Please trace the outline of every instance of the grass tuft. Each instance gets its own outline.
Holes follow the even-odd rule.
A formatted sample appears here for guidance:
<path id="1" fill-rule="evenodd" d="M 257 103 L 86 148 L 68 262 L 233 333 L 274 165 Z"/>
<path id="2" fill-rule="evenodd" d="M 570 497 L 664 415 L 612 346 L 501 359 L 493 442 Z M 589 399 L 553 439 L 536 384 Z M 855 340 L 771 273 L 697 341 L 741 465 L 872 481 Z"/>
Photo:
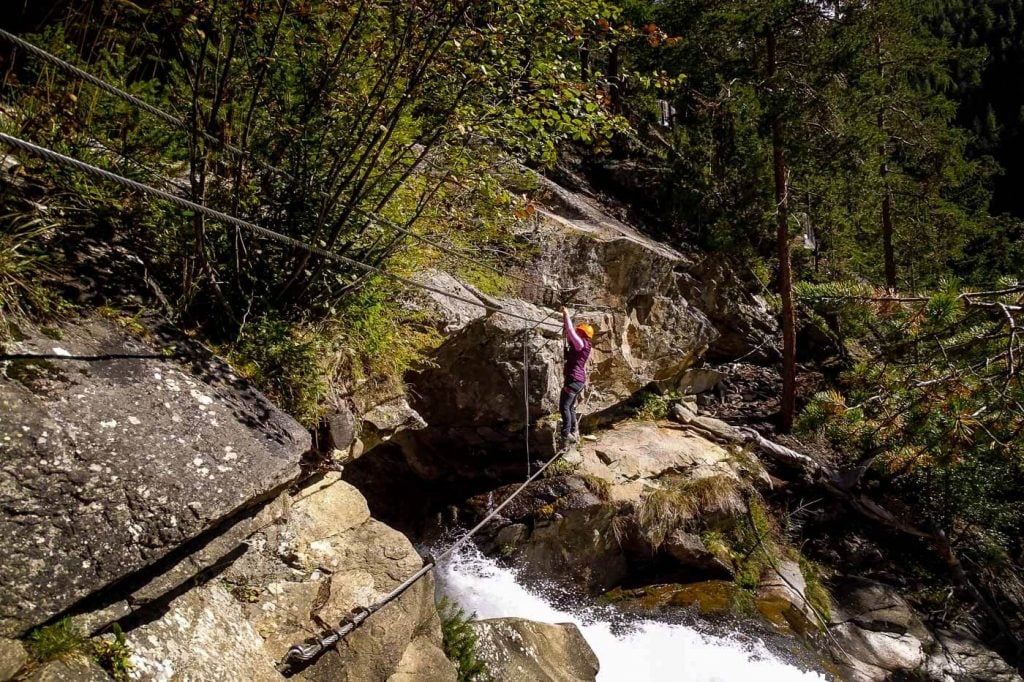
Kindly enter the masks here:
<path id="1" fill-rule="evenodd" d="M 719 475 L 693 480 L 686 480 L 652 491 L 645 496 L 639 508 L 638 519 L 641 532 L 654 549 L 661 547 L 672 532 L 682 527 L 688 522 L 703 515 L 719 515 L 732 516 L 740 513 L 746 508 L 739 482 L 727 476 Z"/>
<path id="2" fill-rule="evenodd" d="M 14 213 L 0 217 L 0 323 L 7 318 L 23 316 L 31 312 L 49 312 L 55 305 L 54 295 L 46 283 L 53 275 L 55 254 L 46 247 L 46 242 L 56 226 L 40 217 L 27 213 Z M 4 323 L 0 325 L 0 332 L 7 327 Z"/>
<path id="3" fill-rule="evenodd" d="M 87 654 L 87 639 L 79 632 L 75 628 L 70 618 L 66 617 L 51 625 L 38 628 L 29 635 L 27 642 L 29 653 L 37 661 L 43 663 L 56 660 L 68 661 L 83 657 Z"/>
<path id="4" fill-rule="evenodd" d="M 611 483 L 603 478 L 588 474 L 583 474 L 581 477 L 587 489 L 599 499 L 606 502 L 611 500 Z"/>

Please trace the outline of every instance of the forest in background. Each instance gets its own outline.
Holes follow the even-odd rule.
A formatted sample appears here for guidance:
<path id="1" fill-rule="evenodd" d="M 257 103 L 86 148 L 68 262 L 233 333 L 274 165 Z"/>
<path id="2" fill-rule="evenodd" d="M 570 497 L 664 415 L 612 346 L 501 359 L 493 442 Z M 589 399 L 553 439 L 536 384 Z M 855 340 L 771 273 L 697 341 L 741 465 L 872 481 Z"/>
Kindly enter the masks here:
<path id="1" fill-rule="evenodd" d="M 405 275 L 448 257 L 406 233 L 428 235 L 502 269 L 517 259 L 514 223 L 529 216 L 532 180 L 518 164 L 552 173 L 571 160 L 610 198 L 626 202 L 636 221 L 681 250 L 726 252 L 752 287 L 765 293 L 782 323 L 784 396 L 779 428 L 819 442 L 836 456 L 846 494 L 883 502 L 896 516 L 879 520 L 933 558 L 920 566 L 932 586 L 918 596 L 948 618 L 987 633 L 1010 658 L 1020 659 L 1024 602 L 1024 388 L 1021 377 L 1024 300 L 1023 92 L 1018 81 L 1024 55 L 1022 0 L 757 0 L 385 2 L 163 0 L 137 3 L 94 1 L 26 4 L 2 26 L 181 118 L 182 127 L 169 126 L 24 54 L 4 48 L 1 130 L 150 184 L 157 184 L 325 249 Z M 164 314 L 210 344 L 309 426 L 358 382 L 394 380 L 437 341 L 436 333 L 406 312 L 395 284 L 277 244 L 255 240 L 235 229 L 26 158 L 17 183 L 5 183 L 0 231 L 0 313 L 6 319 L 71 313 L 61 281 L 81 243 L 113 243 L 143 262 Z M 795 375 L 822 359 L 802 353 L 800 341 L 812 328 L 833 341 L 826 392 L 798 397 Z M 490 293 L 507 291 L 511 283 L 459 260 L 449 267 Z M 945 604 L 947 583 L 959 594 L 955 609 Z M 128 325 L 138 310 L 110 310 Z"/>

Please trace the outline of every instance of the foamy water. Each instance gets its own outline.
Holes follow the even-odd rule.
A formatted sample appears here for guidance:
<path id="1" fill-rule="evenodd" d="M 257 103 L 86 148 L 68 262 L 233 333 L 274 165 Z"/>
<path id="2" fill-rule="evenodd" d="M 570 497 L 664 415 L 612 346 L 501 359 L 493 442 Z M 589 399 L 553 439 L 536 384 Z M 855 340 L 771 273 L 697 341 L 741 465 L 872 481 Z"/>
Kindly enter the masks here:
<path id="1" fill-rule="evenodd" d="M 815 673 L 805 672 L 778 659 L 760 642 L 741 641 L 704 634 L 688 626 L 648 620 L 633 623 L 627 628 L 613 627 L 608 614 L 595 610 L 574 613 L 557 609 L 542 596 L 527 590 L 518 581 L 513 571 L 480 554 L 475 547 L 469 546 L 440 566 L 437 571 L 440 591 L 468 613 L 476 613 L 477 618 L 517 617 L 549 623 L 573 622 L 578 626 L 600 661 L 599 682 L 758 682 L 825 681 L 825 677 Z"/>

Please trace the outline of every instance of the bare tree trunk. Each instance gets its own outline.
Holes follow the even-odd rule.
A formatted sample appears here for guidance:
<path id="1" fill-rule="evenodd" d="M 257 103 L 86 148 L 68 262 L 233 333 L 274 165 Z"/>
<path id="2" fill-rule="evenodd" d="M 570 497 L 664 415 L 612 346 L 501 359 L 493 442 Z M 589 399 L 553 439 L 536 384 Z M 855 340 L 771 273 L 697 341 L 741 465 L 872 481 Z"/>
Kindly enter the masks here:
<path id="1" fill-rule="evenodd" d="M 888 172 L 888 165 L 884 161 L 881 174 L 885 188 L 882 204 L 882 234 L 886 287 L 891 290 L 897 290 L 897 275 L 893 242 L 892 197 L 892 191 L 887 185 L 886 176 Z"/>
<path id="2" fill-rule="evenodd" d="M 778 283 L 782 306 L 783 350 L 783 385 L 780 414 L 782 431 L 789 432 L 792 428 L 795 415 L 796 357 L 795 315 L 793 293 L 789 227 L 788 169 L 785 154 L 781 115 L 775 113 L 772 128 L 773 167 L 775 187 L 777 242 L 779 265 Z M 777 74 L 777 43 L 775 33 L 770 30 L 767 36 L 768 75 L 770 80 Z"/>
<path id="3" fill-rule="evenodd" d="M 885 140 L 886 129 L 884 108 L 880 107 L 877 116 L 877 123 L 879 131 L 884 138 L 879 151 L 881 161 L 880 176 L 884 191 L 881 209 L 881 232 L 883 247 L 884 268 L 886 285 L 890 290 L 897 290 L 897 278 L 893 242 L 892 193 L 888 183 L 888 146 Z M 875 40 L 878 74 L 880 79 L 884 78 L 884 67 L 882 57 L 882 48 L 881 35 L 876 33 Z"/>

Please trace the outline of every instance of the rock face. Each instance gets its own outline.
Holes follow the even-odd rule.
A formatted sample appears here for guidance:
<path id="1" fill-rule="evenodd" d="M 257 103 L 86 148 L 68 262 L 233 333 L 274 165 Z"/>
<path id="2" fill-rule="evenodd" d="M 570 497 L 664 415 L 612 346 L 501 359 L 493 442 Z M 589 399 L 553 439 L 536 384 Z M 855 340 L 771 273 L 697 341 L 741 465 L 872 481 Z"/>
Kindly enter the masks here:
<path id="1" fill-rule="evenodd" d="M 203 682 L 233 679 L 261 681 L 283 680 L 275 668 L 289 647 L 335 626 L 354 608 L 375 601 L 423 565 L 422 561 L 406 537 L 371 518 L 363 497 L 334 473 L 281 501 L 286 509 L 279 522 L 268 524 L 248 539 L 248 550 L 221 573 L 220 580 L 188 591 L 170 603 L 161 617 L 133 630 L 127 635 L 134 652 L 135 680 L 189 679 Z M 428 577 L 370 618 L 366 624 L 293 678 L 336 682 L 437 680 L 455 682 L 455 671 L 441 649 L 440 622 L 434 602 L 433 580 Z"/>
<path id="2" fill-rule="evenodd" d="M 681 290 L 682 271 L 691 264 L 681 254 L 642 235 L 589 205 L 581 208 L 570 203 L 561 204 L 561 214 L 542 210 L 536 229 L 527 236 L 542 254 L 526 273 L 542 286 L 523 285 L 519 299 L 491 300 L 441 274 L 428 275 L 432 285 L 480 300 L 543 323 L 537 327 L 507 315 L 474 313 L 462 304 L 431 300 L 426 306 L 440 316 L 443 328 L 455 330 L 432 356 L 428 367 L 405 377 L 412 390 L 412 406 L 430 425 L 429 431 L 414 438 L 420 449 L 520 453 L 523 447 L 522 428 L 525 420 L 523 379 L 524 363 L 529 369 L 528 403 L 532 425 L 556 412 L 562 383 L 562 332 L 557 308 L 570 290 L 578 301 L 590 305 L 576 315 L 577 321 L 591 321 L 596 327 L 583 412 L 596 412 L 621 403 L 652 382 L 675 389 L 687 368 L 701 355 L 716 334 L 707 317 L 688 303 Z M 537 444 L 540 452 L 551 452 L 550 431 Z"/>
<path id="3" fill-rule="evenodd" d="M 799 633 L 804 634 L 815 631 L 821 621 L 806 597 L 807 584 L 798 563 L 791 560 L 781 559 L 773 566 L 766 567 L 758 585 L 756 597 L 756 606 L 760 613 L 776 625 L 787 626 Z"/>
<path id="4" fill-rule="evenodd" d="M 626 399 L 653 380 L 669 386 L 699 357 L 718 334 L 708 318 L 688 301 L 682 289 L 684 270 L 692 265 L 683 255 L 612 218 L 582 197 L 562 197 L 565 201 L 553 211 L 540 211 L 541 218 L 530 238 L 540 245 L 543 255 L 531 267 L 531 275 L 573 293 L 573 301 L 607 309 L 588 313 L 585 308 L 577 316 L 595 324 L 597 332 L 590 364 L 590 380 L 593 391 L 589 406 L 592 411 L 603 409 Z M 526 289 L 523 297 L 534 303 L 548 303 L 541 298 L 553 296 L 552 292 Z"/>
<path id="5" fill-rule="evenodd" d="M 26 678 L 26 682 L 110 682 L 111 679 L 104 670 L 91 660 L 82 659 L 67 661 L 53 661 L 43 665 Z"/>
<path id="6" fill-rule="evenodd" d="M 173 601 L 164 616 L 131 632 L 127 639 L 132 649 L 133 680 L 155 680 L 191 679 L 196 680 L 243 679 L 258 682 L 274 682 L 282 679 L 275 669 L 271 655 L 264 648 L 264 642 L 252 624 L 245 619 L 241 606 L 221 585 L 213 583 L 190 591 Z"/>
<path id="7" fill-rule="evenodd" d="M 580 444 L 584 462 L 581 471 L 611 482 L 611 495 L 613 500 L 638 501 L 646 491 L 660 487 L 659 480 L 671 475 L 693 480 L 722 475 L 739 482 L 743 467 L 736 457 L 721 446 L 711 442 L 689 431 L 667 423 L 641 422 L 624 422 L 609 430 L 600 433 L 595 441 Z"/>
<path id="8" fill-rule="evenodd" d="M 178 547 L 246 507 L 274 495 L 298 476 L 300 459 L 310 448 L 309 434 L 216 360 L 176 338 L 178 357 L 165 343 L 135 338 L 101 317 L 41 332 L 29 329 L 26 337 L 9 345 L 0 377 L 0 537 L 5 537 L 5 550 L 0 558 L 0 634 L 19 634 L 74 605 L 84 597 L 159 560 Z"/>
<path id="9" fill-rule="evenodd" d="M 939 630 L 934 633 L 936 644 L 924 668 L 925 673 L 935 680 L 943 682 L 958 682 L 962 680 L 983 680 L 991 682 L 1019 682 L 1024 678 L 997 654 L 986 647 L 967 632 L 952 632 L 945 630 Z"/>
<path id="10" fill-rule="evenodd" d="M 722 257 L 708 256 L 697 265 L 688 269 L 681 281 L 681 288 L 692 304 L 708 316 L 720 334 L 711 343 L 708 349 L 708 358 L 729 361 L 742 357 L 754 360 L 770 360 L 778 357 L 779 333 L 777 320 L 771 313 L 764 299 L 751 292 L 751 287 L 738 279 L 732 266 Z"/>
<path id="11" fill-rule="evenodd" d="M 628 567 L 624 551 L 617 540 L 613 524 L 618 512 L 615 506 L 601 499 L 583 478 L 575 476 L 558 476 L 532 482 L 521 495 L 502 511 L 501 515 L 485 532 L 485 549 L 497 549 L 504 555 L 513 557 L 520 574 L 526 578 L 569 583 L 590 591 L 601 591 L 617 584 L 627 575 Z M 471 499 L 468 505 L 478 518 L 484 516 L 491 507 L 507 497 L 518 486 L 510 485 Z"/>
<path id="12" fill-rule="evenodd" d="M 860 578 L 845 578 L 833 586 L 833 593 L 839 606 L 833 616 L 832 634 L 846 653 L 840 655 L 846 670 L 852 680 L 887 680 L 894 672 L 918 670 L 924 665 L 933 644 L 933 637 L 904 599 L 893 589 L 880 583 Z"/>
<path id="13" fill-rule="evenodd" d="M 833 610 L 830 631 L 841 648 L 833 651 L 846 677 L 857 682 L 880 682 L 902 674 L 945 682 L 976 680 L 1016 682 L 1024 679 L 996 653 L 986 647 L 968 632 L 929 631 L 908 603 L 892 587 L 862 578 L 847 577 L 836 581 L 832 589 L 838 607 Z"/>
<path id="14" fill-rule="evenodd" d="M 731 577 L 733 571 L 704 546 L 700 538 L 679 528 L 667 530 L 664 542 L 655 548 L 648 539 L 642 519 L 645 498 L 658 491 L 712 480 L 718 493 L 715 502 L 723 523 L 746 507 L 738 490 L 761 471 L 752 473 L 728 450 L 680 428 L 648 422 L 625 422 L 580 445 L 581 462 L 576 473 L 537 480 L 526 487 L 481 534 L 482 550 L 509 556 L 524 578 L 568 583 L 596 594 L 615 587 L 626 578 L 648 573 L 662 581 L 702 580 Z M 509 485 L 472 497 L 465 506 L 478 520 L 519 486 Z"/>
<path id="15" fill-rule="evenodd" d="M 503 618 L 473 622 L 471 626 L 477 637 L 477 655 L 487 664 L 489 673 L 494 682 L 521 682 L 526 679 L 535 682 L 593 682 L 599 670 L 599 660 L 574 624 L 545 624 L 514 618 Z"/>
<path id="16" fill-rule="evenodd" d="M 24 647 L 19 641 L 4 638 L 0 638 L 0 682 L 7 682 L 15 677 L 15 676 L 28 661 L 28 657 Z"/>

